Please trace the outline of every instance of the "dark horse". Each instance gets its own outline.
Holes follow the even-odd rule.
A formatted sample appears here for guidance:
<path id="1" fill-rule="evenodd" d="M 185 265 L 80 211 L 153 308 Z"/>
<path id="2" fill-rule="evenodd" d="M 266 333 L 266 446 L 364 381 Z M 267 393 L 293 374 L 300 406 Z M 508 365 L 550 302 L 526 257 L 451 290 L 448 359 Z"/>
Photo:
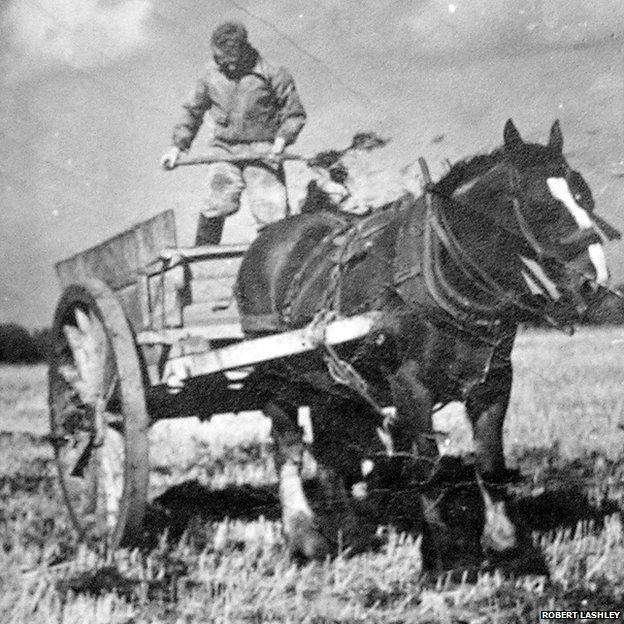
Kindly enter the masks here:
<path id="1" fill-rule="evenodd" d="M 512 382 L 511 352 L 518 323 L 538 319 L 563 328 L 580 318 L 593 294 L 609 280 L 600 231 L 594 223 L 592 194 L 581 175 L 570 168 L 562 153 L 563 140 L 558 121 L 552 125 L 548 145 L 525 143 L 510 119 L 504 128 L 504 145 L 491 153 L 457 163 L 418 200 L 409 195 L 369 218 L 354 220 L 326 211 L 296 216 L 267 227 L 247 251 L 238 276 L 237 294 L 243 327 L 249 336 L 324 322 L 324 310 L 346 317 L 373 310 L 380 310 L 382 319 L 366 339 L 264 367 L 256 372 L 258 391 L 264 393 L 267 415 L 272 417 L 285 532 L 294 551 L 306 557 L 323 556 L 328 550 L 327 536 L 319 529 L 321 512 L 313 513 L 302 487 L 300 470 L 303 447 L 293 405 L 310 404 L 314 426 L 313 454 L 327 475 L 325 491 L 333 502 L 346 497 L 350 487 L 362 480 L 361 461 L 378 449 L 396 461 L 385 484 L 414 476 L 405 466 L 439 466 L 437 445 L 432 432 L 432 407 L 458 399 L 464 402 L 474 433 L 477 478 L 488 509 L 481 545 L 501 550 L 517 546 L 513 526 L 508 520 L 487 525 L 501 509 L 482 485 L 505 479 L 502 430 Z M 432 470 L 421 469 L 425 478 L 433 479 Z M 395 412 L 381 410 L 382 406 L 395 406 Z"/>

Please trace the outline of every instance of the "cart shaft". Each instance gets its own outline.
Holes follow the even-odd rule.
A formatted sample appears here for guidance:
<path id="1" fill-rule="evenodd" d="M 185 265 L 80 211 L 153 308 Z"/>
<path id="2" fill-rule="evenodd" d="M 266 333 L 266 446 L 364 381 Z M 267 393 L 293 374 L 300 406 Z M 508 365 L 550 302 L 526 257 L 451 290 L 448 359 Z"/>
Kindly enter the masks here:
<path id="1" fill-rule="evenodd" d="M 239 368 L 315 350 L 324 344 L 334 345 L 348 342 L 366 336 L 380 320 L 381 312 L 370 312 L 360 315 L 336 320 L 322 324 L 314 322 L 304 328 L 243 341 L 205 353 L 187 355 L 171 358 L 166 362 L 162 376 L 163 383 L 178 388 L 186 379 Z"/>

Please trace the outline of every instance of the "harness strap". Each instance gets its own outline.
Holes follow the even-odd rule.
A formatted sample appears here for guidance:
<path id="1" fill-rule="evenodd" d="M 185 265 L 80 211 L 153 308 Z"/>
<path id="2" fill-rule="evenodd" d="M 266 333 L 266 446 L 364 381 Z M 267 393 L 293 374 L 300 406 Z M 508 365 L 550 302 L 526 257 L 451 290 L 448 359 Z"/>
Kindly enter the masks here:
<path id="1" fill-rule="evenodd" d="M 426 220 L 424 236 L 423 273 L 427 289 L 437 305 L 452 317 L 467 325 L 474 325 L 491 330 L 497 323 L 501 310 L 501 299 L 507 304 L 509 296 L 489 276 L 484 278 L 496 286 L 491 290 L 469 272 L 469 267 L 481 272 L 470 256 L 467 269 L 462 257 L 468 255 L 450 229 L 447 221 L 440 222 L 440 211 L 436 208 L 433 197 L 430 173 L 425 160 L 421 157 L 419 162 L 425 182 Z M 470 282 L 480 290 L 491 296 L 498 296 L 499 302 L 491 306 L 479 303 L 465 296 L 450 284 L 443 271 L 440 255 L 440 247 L 444 247 L 456 266 Z M 488 318 L 477 318 L 479 314 L 487 316 Z"/>
<path id="2" fill-rule="evenodd" d="M 425 187 L 427 210 L 423 272 L 427 289 L 436 303 L 451 316 L 464 323 L 491 330 L 506 305 L 539 317 L 552 326 L 563 331 L 567 329 L 540 308 L 523 303 L 517 295 L 506 291 L 485 271 L 480 267 L 453 233 L 443 212 L 438 208 L 433 200 L 431 195 L 438 195 L 452 203 L 458 203 L 454 198 L 439 194 L 431 182 L 429 171 L 422 157 L 419 162 L 423 168 L 423 175 L 427 183 Z M 455 287 L 450 284 L 441 267 L 440 247 L 443 246 L 458 269 L 471 282 L 471 286 L 499 299 L 497 304 L 492 306 L 481 304 L 457 291 Z M 533 248 L 536 254 L 546 254 L 537 241 L 533 244 L 532 233 L 521 212 L 518 199 L 513 196 L 514 210 L 519 218 L 518 222 L 522 233 L 527 235 L 527 241 Z M 489 220 L 489 216 L 472 206 L 461 203 L 461 206 L 471 210 Z M 518 234 L 501 224 L 491 223 L 520 238 Z M 478 318 L 477 314 L 482 314 L 490 318 Z M 471 276 L 470 269 L 476 273 Z"/>
<path id="3" fill-rule="evenodd" d="M 540 261 L 544 259 L 547 255 L 545 249 L 533 234 L 533 233 L 522 213 L 519 200 L 514 196 L 512 199 L 512 204 L 515 218 L 525 239 L 526 239 L 536 254 Z"/>
<path id="4" fill-rule="evenodd" d="M 451 317 L 459 319 L 463 322 L 468 322 L 469 316 L 465 311 L 454 304 L 452 297 L 445 297 L 440 291 L 438 286 L 439 284 L 435 269 L 436 264 L 438 264 L 434 248 L 433 234 L 430 215 L 433 213 L 431 195 L 426 193 L 427 210 L 427 214 L 423 245 L 423 276 L 427 290 L 435 303 Z"/>
<path id="5" fill-rule="evenodd" d="M 556 262 L 564 263 L 560 258 L 546 250 L 535 237 L 521 210 L 520 202 L 516 196 L 511 196 L 512 206 L 518 225 L 520 233 L 514 231 L 502 223 L 497 222 L 487 213 L 472 205 L 457 201 L 452 197 L 440 192 L 430 181 L 430 176 L 425 178 L 429 181 L 425 188 L 426 195 L 437 195 L 468 210 L 484 218 L 494 226 L 501 229 L 525 244 L 535 253 L 539 260 L 550 259 Z M 551 326 L 566 333 L 570 333 L 570 328 L 554 319 L 544 310 L 540 307 L 527 304 L 521 301 L 519 296 L 514 294 L 510 296 L 501 289 L 501 293 L 508 304 L 522 311 L 540 318 Z M 442 276 L 439 285 L 435 284 L 435 280 L 431 283 L 427 282 L 428 288 L 439 288 L 439 286 L 445 286 L 446 295 L 451 299 L 457 299 L 458 292 L 450 286 L 439 270 L 436 277 Z M 449 254 L 465 254 L 465 260 L 472 264 L 473 268 L 480 269 L 476 263 L 469 261 L 470 256 L 457 239 L 453 235 L 453 239 L 457 242 L 457 249 Z M 457 303 L 454 307 L 450 301 L 446 301 L 443 309 L 453 308 L 457 310 Z M 437 292 L 436 302 L 440 304 L 441 293 Z M 478 286 L 478 282 L 472 278 L 473 286 Z M 580 275 L 587 277 L 580 271 L 575 271 Z M 514 186 L 513 174 L 510 180 Z M 458 268 L 463 271 L 460 261 Z M 433 205 L 432 201 L 427 205 Z M 488 276 L 484 271 L 483 275 Z M 451 240 L 447 235 L 447 240 Z"/>
<path id="6" fill-rule="evenodd" d="M 486 294 L 504 297 L 508 296 L 507 291 L 500 286 L 486 271 L 481 268 L 468 251 L 459 241 L 451 229 L 447 216 L 443 211 L 439 211 L 434 222 L 434 226 L 438 226 L 435 232 L 440 235 L 444 235 L 443 243 L 449 253 L 451 253 L 462 271 L 469 278 L 475 280 L 476 286 Z"/>
<path id="7" fill-rule="evenodd" d="M 281 325 L 281 320 L 279 314 L 275 313 L 270 313 L 266 314 L 258 314 L 254 315 L 246 314 L 241 314 L 240 317 L 241 326 L 244 332 L 255 332 L 278 331 Z"/>
<path id="8" fill-rule="evenodd" d="M 490 305 L 479 303 L 460 294 L 448 281 L 442 270 L 439 251 L 436 247 L 434 251 L 436 258 L 434 266 L 437 276 L 447 292 L 460 300 L 468 308 L 479 314 L 500 314 L 501 308 L 509 303 L 509 293 L 502 288 L 484 271 L 480 268 L 469 253 L 460 243 L 453 233 L 444 214 L 440 211 L 434 211 L 431 216 L 431 224 L 440 243 L 447 252 L 460 272 L 471 282 L 471 287 L 487 295 L 498 299 L 498 303 Z"/>

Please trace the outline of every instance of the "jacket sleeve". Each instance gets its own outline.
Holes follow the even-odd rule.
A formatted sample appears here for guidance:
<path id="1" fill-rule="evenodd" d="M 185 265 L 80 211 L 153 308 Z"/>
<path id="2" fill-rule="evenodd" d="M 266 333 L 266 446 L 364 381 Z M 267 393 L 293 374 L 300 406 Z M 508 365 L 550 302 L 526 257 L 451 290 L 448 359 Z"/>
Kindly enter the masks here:
<path id="1" fill-rule="evenodd" d="M 283 137 L 287 145 L 292 144 L 297 138 L 306 121 L 306 114 L 297 92 L 293 78 L 285 68 L 278 68 L 272 78 L 272 84 L 278 105 L 280 126 L 277 132 L 277 137 Z"/>
<path id="2" fill-rule="evenodd" d="M 182 151 L 187 151 L 190 147 L 202 124 L 205 112 L 210 109 L 212 103 L 208 91 L 208 86 L 206 78 L 202 77 L 197 83 L 194 89 L 182 106 L 184 110 L 179 122 L 175 125 L 172 139 L 172 143 Z"/>

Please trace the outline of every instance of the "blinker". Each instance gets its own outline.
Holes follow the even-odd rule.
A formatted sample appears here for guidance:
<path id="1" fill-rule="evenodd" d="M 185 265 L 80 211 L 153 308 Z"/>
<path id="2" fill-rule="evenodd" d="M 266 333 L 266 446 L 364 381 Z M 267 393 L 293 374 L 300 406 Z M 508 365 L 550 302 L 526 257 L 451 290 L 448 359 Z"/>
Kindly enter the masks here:
<path id="1" fill-rule="evenodd" d="M 567 236 L 561 240 L 558 246 L 560 250 L 559 256 L 566 261 L 570 260 L 577 256 L 593 244 L 600 244 L 602 240 L 598 232 L 593 228 L 578 230 Z"/>
<path id="2" fill-rule="evenodd" d="M 600 231 L 608 241 L 621 240 L 622 236 L 621 232 L 610 224 L 604 219 L 598 215 L 592 212 L 591 218 L 594 223 Z"/>

